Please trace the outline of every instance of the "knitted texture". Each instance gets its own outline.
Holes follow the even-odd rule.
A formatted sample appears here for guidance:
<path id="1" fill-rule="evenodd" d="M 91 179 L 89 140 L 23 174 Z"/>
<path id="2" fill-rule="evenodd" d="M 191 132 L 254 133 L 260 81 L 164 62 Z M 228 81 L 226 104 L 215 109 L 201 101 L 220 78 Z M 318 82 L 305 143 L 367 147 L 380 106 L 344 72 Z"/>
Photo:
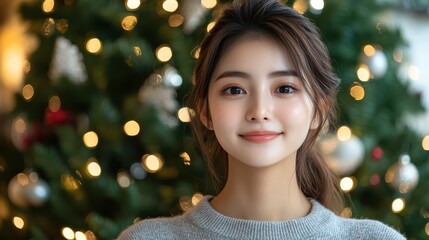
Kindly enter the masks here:
<path id="1" fill-rule="evenodd" d="M 205 239 L 209 240 L 222 239 L 244 239 L 248 240 L 255 239 L 288 239 L 292 240 L 299 239 L 345 239 L 362 240 L 367 239 L 375 240 L 379 239 L 402 240 L 406 238 L 390 227 L 378 221 L 365 219 L 352 219 L 342 218 L 336 215 L 315 200 L 311 199 L 312 208 L 309 214 L 305 217 L 286 221 L 260 221 L 236 219 L 225 216 L 215 211 L 211 206 L 209 202 L 211 196 L 206 196 L 194 207 L 182 215 L 166 218 L 157 218 L 144 220 L 131 226 L 121 233 L 118 240 L 162 239 Z"/>

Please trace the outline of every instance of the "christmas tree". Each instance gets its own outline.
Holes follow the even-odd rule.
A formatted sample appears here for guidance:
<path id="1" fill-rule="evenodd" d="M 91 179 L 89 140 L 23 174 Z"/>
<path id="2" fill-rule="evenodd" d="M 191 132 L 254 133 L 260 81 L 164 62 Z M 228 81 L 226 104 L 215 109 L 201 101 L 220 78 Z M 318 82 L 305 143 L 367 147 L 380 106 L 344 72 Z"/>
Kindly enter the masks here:
<path id="1" fill-rule="evenodd" d="M 24 65 L 25 81 L 16 93 L 14 106 L 1 120 L 3 132 L 0 139 L 0 239 L 113 239 L 126 227 L 142 218 L 180 214 L 196 204 L 203 194 L 214 194 L 202 158 L 191 137 L 189 122 L 194 110 L 186 108 L 186 94 L 192 86 L 192 72 L 198 53 L 198 44 L 212 25 L 222 4 L 212 0 L 145 0 L 116 1 L 112 0 L 32 0 L 22 2 L 19 12 L 27 23 L 32 40 L 30 48 L 36 49 Z M 378 219 L 397 228 L 410 239 L 424 238 L 428 233 L 429 201 L 425 201 L 429 169 L 425 163 L 429 156 L 429 137 L 424 138 L 407 125 L 406 117 L 424 110 L 417 95 L 408 92 L 408 83 L 398 74 L 406 51 L 406 45 L 399 31 L 388 27 L 376 17 L 387 7 L 368 0 L 358 2 L 347 0 L 315 1 L 298 0 L 286 3 L 313 20 L 318 26 L 331 53 L 334 65 L 342 81 L 338 97 L 340 118 L 337 125 L 320 140 L 320 146 L 329 164 L 341 177 L 341 187 L 348 195 L 348 206 L 341 214 L 346 217 L 364 217 Z"/>

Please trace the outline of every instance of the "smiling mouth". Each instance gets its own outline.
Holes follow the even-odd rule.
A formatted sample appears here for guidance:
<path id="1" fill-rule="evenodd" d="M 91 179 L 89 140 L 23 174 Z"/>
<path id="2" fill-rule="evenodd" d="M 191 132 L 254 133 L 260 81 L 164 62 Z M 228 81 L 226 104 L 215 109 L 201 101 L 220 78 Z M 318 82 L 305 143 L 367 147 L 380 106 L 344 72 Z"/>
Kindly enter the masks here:
<path id="1" fill-rule="evenodd" d="M 247 141 L 257 143 L 261 143 L 271 141 L 283 133 L 279 132 L 263 131 L 262 131 L 254 131 L 243 134 L 240 134 L 240 137 Z"/>

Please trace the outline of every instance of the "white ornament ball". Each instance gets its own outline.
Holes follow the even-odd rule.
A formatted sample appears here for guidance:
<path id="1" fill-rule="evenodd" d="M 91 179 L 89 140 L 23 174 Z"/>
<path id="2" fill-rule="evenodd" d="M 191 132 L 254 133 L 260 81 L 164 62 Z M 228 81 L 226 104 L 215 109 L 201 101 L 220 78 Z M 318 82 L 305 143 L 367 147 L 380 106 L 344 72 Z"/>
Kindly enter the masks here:
<path id="1" fill-rule="evenodd" d="M 31 172 L 30 174 L 20 173 L 11 179 L 8 186 L 8 195 L 11 202 L 20 207 L 41 206 L 48 199 L 50 190 L 48 184 L 43 180 L 39 178 L 35 172 Z"/>
<path id="2" fill-rule="evenodd" d="M 417 168 L 410 160 L 410 156 L 407 154 L 402 154 L 399 159 L 399 161 L 390 167 L 388 169 L 385 175 L 385 181 L 393 188 L 398 190 L 402 193 L 406 193 L 413 190 L 419 182 L 419 173 Z"/>
<path id="3" fill-rule="evenodd" d="M 381 77 L 386 73 L 388 65 L 388 62 L 386 56 L 382 50 L 378 48 L 375 48 L 375 52 L 370 56 L 363 54 L 361 56 L 361 63 L 367 65 L 369 69 L 371 74 L 376 78 Z"/>
<path id="4" fill-rule="evenodd" d="M 344 141 L 338 139 L 336 135 L 331 135 L 323 139 L 320 143 L 320 148 L 327 164 L 337 175 L 343 176 L 352 174 L 358 167 L 362 164 L 364 156 L 364 146 L 360 139 L 353 135 L 348 139 Z"/>

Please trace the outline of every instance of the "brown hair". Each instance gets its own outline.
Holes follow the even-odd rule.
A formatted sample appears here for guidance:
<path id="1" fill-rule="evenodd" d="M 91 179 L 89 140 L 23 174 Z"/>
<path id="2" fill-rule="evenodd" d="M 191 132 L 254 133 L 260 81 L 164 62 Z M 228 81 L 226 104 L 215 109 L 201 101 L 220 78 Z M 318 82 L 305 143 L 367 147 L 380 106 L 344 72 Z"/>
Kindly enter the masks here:
<path id="1" fill-rule="evenodd" d="M 315 25 L 307 19 L 290 8 L 274 0 L 246 0 L 242 1 L 235 1 L 227 6 L 214 26 L 201 43 L 199 56 L 194 73 L 194 87 L 190 95 L 189 103 L 191 108 L 195 109 L 198 116 L 202 114 L 201 109 L 206 109 L 207 119 L 210 119 L 207 99 L 209 83 L 215 68 L 220 58 L 228 46 L 241 37 L 254 33 L 271 37 L 279 42 L 290 55 L 293 64 L 298 71 L 298 75 L 310 96 L 314 106 L 314 117 L 319 124 L 316 129 L 310 130 L 304 142 L 297 152 L 296 167 L 297 180 L 301 191 L 308 197 L 314 198 L 330 209 L 337 213 L 342 210 L 343 200 L 338 184 L 337 178 L 327 166 L 315 147 L 314 144 L 323 127 L 330 123 L 335 116 L 335 101 L 339 80 L 333 71 L 327 49 L 321 40 L 320 35 Z M 227 153 L 222 149 L 213 132 L 207 129 L 198 118 L 194 117 L 192 124 L 194 134 L 200 145 L 203 154 L 207 162 L 207 166 L 215 181 L 224 180 L 227 173 Z M 216 163 L 221 162 L 223 164 L 214 164 L 216 158 Z"/>

